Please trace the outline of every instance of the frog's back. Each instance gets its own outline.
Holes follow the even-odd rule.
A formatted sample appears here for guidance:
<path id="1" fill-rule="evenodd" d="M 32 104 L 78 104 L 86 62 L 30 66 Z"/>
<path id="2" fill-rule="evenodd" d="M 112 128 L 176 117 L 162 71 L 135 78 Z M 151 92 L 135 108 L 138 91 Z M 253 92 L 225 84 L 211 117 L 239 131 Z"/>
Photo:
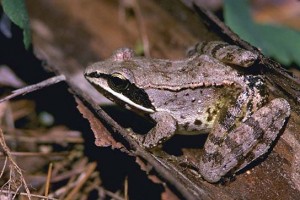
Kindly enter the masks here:
<path id="1" fill-rule="evenodd" d="M 170 90 L 181 90 L 182 88 L 186 88 L 197 87 L 207 85 L 214 85 L 233 84 L 241 81 L 242 77 L 237 74 L 236 70 L 207 55 L 196 55 L 188 59 L 176 61 L 171 61 L 156 59 L 135 59 L 131 60 L 133 68 L 132 69 L 132 73 L 138 74 L 139 76 L 134 75 L 136 84 L 141 87 L 145 87 L 166 88 Z"/>

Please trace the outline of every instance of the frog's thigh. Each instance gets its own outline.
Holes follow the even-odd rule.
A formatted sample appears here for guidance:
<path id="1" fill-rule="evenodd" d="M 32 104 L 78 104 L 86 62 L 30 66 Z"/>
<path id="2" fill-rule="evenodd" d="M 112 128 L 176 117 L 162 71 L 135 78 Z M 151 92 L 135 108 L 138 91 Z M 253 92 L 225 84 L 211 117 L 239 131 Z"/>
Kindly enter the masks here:
<path id="1" fill-rule="evenodd" d="M 169 113 L 165 112 L 158 112 L 151 115 L 151 117 L 157 122 L 156 126 L 152 129 L 144 136 L 144 141 L 143 139 L 142 145 L 147 148 L 152 148 L 163 142 L 173 136 L 175 133 L 177 125 L 176 121 Z"/>
<path id="2" fill-rule="evenodd" d="M 201 174 L 207 181 L 216 182 L 233 168 L 239 167 L 239 169 L 245 166 L 258 157 L 267 152 L 271 144 L 276 138 L 286 119 L 290 114 L 290 106 L 286 100 L 280 98 L 272 100 L 268 105 L 263 107 L 256 112 L 237 128 L 230 132 L 221 144 L 219 144 L 219 148 L 212 153 L 209 149 L 205 149 L 205 152 L 199 164 L 199 170 Z M 245 159 L 246 157 L 246 161 L 242 161 Z"/>

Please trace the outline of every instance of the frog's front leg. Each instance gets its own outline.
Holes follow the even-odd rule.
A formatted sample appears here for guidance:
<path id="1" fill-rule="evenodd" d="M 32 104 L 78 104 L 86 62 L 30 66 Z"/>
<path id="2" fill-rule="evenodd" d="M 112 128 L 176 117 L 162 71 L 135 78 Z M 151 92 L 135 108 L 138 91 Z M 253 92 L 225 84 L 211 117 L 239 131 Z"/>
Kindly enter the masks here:
<path id="1" fill-rule="evenodd" d="M 177 126 L 176 120 L 167 112 L 158 112 L 151 114 L 151 116 L 156 122 L 156 126 L 149 131 L 146 135 L 142 136 L 138 135 L 139 136 L 135 136 L 140 144 L 146 148 L 153 148 L 162 143 L 174 135 L 176 130 Z"/>
<path id="2" fill-rule="evenodd" d="M 263 154 L 267 152 L 270 146 L 277 136 L 284 124 L 285 120 L 290 114 L 290 107 L 288 103 L 285 99 L 278 98 L 273 100 L 267 105 L 261 108 L 237 127 L 230 131 L 226 132 L 226 128 L 220 125 L 210 133 L 205 145 L 204 153 L 198 166 L 200 172 L 204 179 L 210 182 L 216 182 L 220 180 L 222 176 L 226 175 L 229 171 L 238 171 Z M 223 137 L 220 137 L 220 130 L 222 131 Z"/>

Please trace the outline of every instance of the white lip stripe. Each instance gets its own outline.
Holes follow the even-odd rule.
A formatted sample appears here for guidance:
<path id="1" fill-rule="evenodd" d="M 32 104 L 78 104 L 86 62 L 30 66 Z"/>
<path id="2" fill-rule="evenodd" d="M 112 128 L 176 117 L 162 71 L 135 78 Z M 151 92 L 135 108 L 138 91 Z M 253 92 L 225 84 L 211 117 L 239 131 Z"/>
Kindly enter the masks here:
<path id="1" fill-rule="evenodd" d="M 130 105 L 140 110 L 144 111 L 148 113 L 152 113 L 156 112 L 152 109 L 144 107 L 135 103 L 125 96 L 120 94 L 120 93 L 115 92 L 115 91 L 108 87 L 102 86 L 103 89 L 120 99 Z"/>

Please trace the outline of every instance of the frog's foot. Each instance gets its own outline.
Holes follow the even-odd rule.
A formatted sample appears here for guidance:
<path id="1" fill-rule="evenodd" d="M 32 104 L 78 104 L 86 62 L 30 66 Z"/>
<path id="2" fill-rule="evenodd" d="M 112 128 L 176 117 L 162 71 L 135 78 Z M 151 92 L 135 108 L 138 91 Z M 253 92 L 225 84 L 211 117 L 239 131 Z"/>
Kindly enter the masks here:
<path id="1" fill-rule="evenodd" d="M 209 55 L 222 62 L 239 66 L 244 67 L 248 67 L 253 65 L 258 58 L 258 54 L 255 53 L 247 50 L 235 45 L 231 45 L 228 43 L 220 41 L 209 41 L 211 42 L 207 42 L 199 43 L 187 54 L 192 55 L 197 52 L 202 54 L 206 54 Z"/>
<path id="2" fill-rule="evenodd" d="M 185 155 L 177 156 L 172 155 L 166 154 L 168 155 L 164 155 L 163 158 L 167 161 L 173 163 L 182 167 L 191 169 L 197 171 L 198 171 L 198 168 L 197 163 L 193 158 L 193 160 L 189 158 L 190 157 Z"/>
<path id="3" fill-rule="evenodd" d="M 141 135 L 134 133 L 131 131 L 129 132 L 129 136 L 135 140 L 137 143 L 138 141 L 138 143 L 141 147 L 143 145 L 143 141 L 146 140 L 143 138 L 146 138 L 142 135 Z"/>
<path id="4" fill-rule="evenodd" d="M 267 105 L 261 108 L 239 126 L 231 131 L 229 131 L 227 135 L 222 138 L 219 137 L 219 133 L 212 132 L 205 145 L 205 150 L 198 167 L 201 174 L 208 182 L 217 182 L 225 175 L 232 170 L 238 171 L 268 151 L 273 141 L 275 140 L 284 124 L 286 119 L 290 114 L 290 106 L 286 100 L 279 98 L 273 100 Z"/>
<path id="5" fill-rule="evenodd" d="M 198 171 L 198 163 L 195 161 L 190 159 L 185 156 L 180 156 L 182 157 L 177 157 L 177 162 L 178 162 L 180 166 L 188 168 L 193 170 Z"/>
<path id="6" fill-rule="evenodd" d="M 131 132 L 129 134 L 131 138 L 133 138 L 140 146 L 145 148 L 146 149 L 152 149 L 156 147 L 161 142 L 155 142 L 157 141 L 153 140 L 146 135 L 141 135 Z"/>

